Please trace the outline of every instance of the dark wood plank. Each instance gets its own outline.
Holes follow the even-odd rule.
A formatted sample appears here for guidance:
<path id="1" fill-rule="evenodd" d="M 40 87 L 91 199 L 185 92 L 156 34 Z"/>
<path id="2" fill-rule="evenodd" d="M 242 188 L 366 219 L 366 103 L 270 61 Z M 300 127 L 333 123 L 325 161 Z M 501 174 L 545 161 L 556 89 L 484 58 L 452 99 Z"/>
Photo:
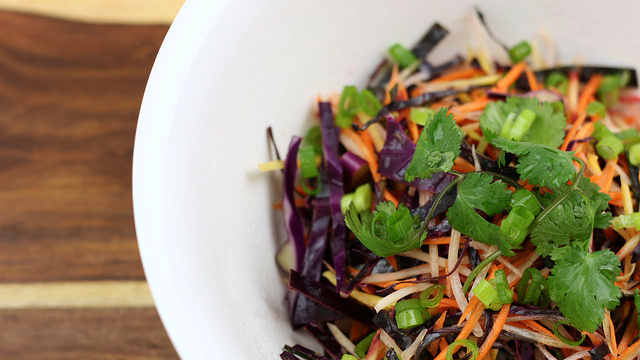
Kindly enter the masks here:
<path id="1" fill-rule="evenodd" d="M 79 359 L 103 360 L 178 359 L 177 355 L 171 346 L 154 309 L 111 309 L 105 310 L 76 309 L 72 310 L 0 310 L 0 358 L 17 360 L 26 359 L 70 360 Z"/>
<path id="2" fill-rule="evenodd" d="M 131 194 L 131 161 L 137 116 L 147 78 L 168 26 L 152 26 L 92 25 L 0 11 L 0 185 L 0 282 L 13 281 L 87 280 L 94 279 L 143 279 L 133 224 Z"/>

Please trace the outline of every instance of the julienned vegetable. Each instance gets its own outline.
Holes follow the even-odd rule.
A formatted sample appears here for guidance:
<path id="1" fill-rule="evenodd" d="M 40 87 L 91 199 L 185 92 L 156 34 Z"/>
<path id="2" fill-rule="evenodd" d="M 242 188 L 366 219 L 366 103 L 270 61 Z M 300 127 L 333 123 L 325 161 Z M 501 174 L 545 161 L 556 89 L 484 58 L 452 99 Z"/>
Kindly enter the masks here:
<path id="1" fill-rule="evenodd" d="M 319 123 L 303 139 L 294 137 L 284 162 L 284 197 L 281 205 L 293 258 L 290 267 L 288 300 L 293 327 L 306 329 L 322 345 L 323 355 L 299 345 L 283 347 L 282 359 L 450 359 L 465 356 L 470 359 L 547 357 L 633 359 L 640 353 L 637 307 L 640 300 L 640 214 L 637 210 L 640 197 L 640 136 L 638 132 L 640 98 L 629 93 L 637 83 L 634 70 L 583 66 L 534 69 L 538 48 L 523 40 L 500 58 L 484 50 L 470 56 L 467 63 L 457 58 L 442 65 L 428 63 L 424 58 L 448 32 L 436 23 L 412 50 L 398 44 L 389 47 L 388 57 L 372 76 L 369 88 L 344 87 L 339 97 L 322 100 L 318 106 Z M 498 58 L 512 61 L 494 66 Z"/>

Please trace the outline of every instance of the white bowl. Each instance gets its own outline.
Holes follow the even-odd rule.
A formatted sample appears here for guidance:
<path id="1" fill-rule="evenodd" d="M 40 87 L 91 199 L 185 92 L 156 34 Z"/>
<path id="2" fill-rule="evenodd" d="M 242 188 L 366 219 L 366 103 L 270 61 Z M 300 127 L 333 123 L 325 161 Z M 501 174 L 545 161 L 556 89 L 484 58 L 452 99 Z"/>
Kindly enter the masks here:
<path id="1" fill-rule="evenodd" d="M 471 11 L 474 1 L 385 1 L 355 0 L 345 1 L 187 0 L 165 39 L 147 85 L 136 134 L 133 176 L 133 194 L 136 229 L 145 272 L 163 322 L 180 356 L 185 359 L 277 359 L 283 344 L 310 343 L 304 335 L 291 332 L 283 299 L 284 290 L 273 258 L 278 245 L 285 239 L 279 215 L 270 205 L 280 198 L 279 173 L 260 173 L 256 164 L 272 159 L 264 131 L 272 125 L 279 150 L 285 152 L 291 135 L 300 134 L 310 125 L 311 107 L 317 94 L 329 94 L 347 84 L 361 85 L 392 43 L 413 44 L 435 20 L 453 28 Z M 635 39 L 640 30 L 637 18 L 640 2 L 535 1 L 529 2 L 505 0 L 483 2 L 479 5 L 494 33 L 509 45 L 534 37 L 542 27 L 554 38 L 560 60 L 570 61 L 579 56 L 589 63 L 636 66 L 640 63 L 640 43 Z"/>

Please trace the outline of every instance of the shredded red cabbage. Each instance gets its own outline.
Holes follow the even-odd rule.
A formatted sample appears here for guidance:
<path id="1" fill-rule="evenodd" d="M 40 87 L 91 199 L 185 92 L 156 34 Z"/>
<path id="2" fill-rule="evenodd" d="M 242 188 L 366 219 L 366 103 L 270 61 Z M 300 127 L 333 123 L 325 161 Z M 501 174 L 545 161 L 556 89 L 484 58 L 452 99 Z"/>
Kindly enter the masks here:
<path id="1" fill-rule="evenodd" d="M 336 288 L 340 289 L 344 286 L 345 280 L 345 228 L 344 217 L 341 210 L 341 199 L 344 194 L 343 179 L 343 170 L 340 162 L 339 145 L 339 129 L 334 123 L 334 118 L 330 102 L 319 102 L 319 108 L 322 137 L 323 151 L 327 176 L 327 180 L 330 192 L 330 207 L 332 215 L 332 231 L 331 248 L 336 276 Z"/>
<path id="2" fill-rule="evenodd" d="M 288 236 L 288 241 L 292 242 L 295 251 L 296 259 L 296 269 L 303 269 L 303 261 L 305 249 L 303 226 L 303 222 L 300 215 L 297 210 L 294 199 L 294 194 L 295 182 L 297 171 L 297 154 L 301 141 L 300 137 L 294 136 L 291 140 L 284 166 L 283 203 L 283 213 L 285 222 L 285 226 Z"/>

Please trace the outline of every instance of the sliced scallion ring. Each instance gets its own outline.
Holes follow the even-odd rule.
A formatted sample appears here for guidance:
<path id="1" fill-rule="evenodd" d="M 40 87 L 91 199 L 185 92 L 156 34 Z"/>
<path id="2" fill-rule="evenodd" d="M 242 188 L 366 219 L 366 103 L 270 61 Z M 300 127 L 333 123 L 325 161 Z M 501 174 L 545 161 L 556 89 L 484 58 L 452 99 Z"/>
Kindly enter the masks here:
<path id="1" fill-rule="evenodd" d="M 470 340 L 464 339 L 460 339 L 462 340 L 457 340 L 450 344 L 447 350 L 446 355 L 446 360 L 453 360 L 453 353 L 457 350 L 458 346 L 464 346 L 467 350 L 471 352 L 471 357 L 469 360 L 476 360 L 479 354 L 479 350 L 477 344 Z"/>
<path id="2" fill-rule="evenodd" d="M 422 305 L 427 308 L 431 308 L 435 307 L 439 304 L 442 299 L 444 295 L 445 286 L 440 284 L 436 284 L 428 288 L 420 293 L 420 300 Z"/>
<path id="3" fill-rule="evenodd" d="M 559 339 L 569 345 L 574 346 L 579 346 L 585 339 L 585 334 L 581 332 L 581 339 L 579 340 L 570 340 L 563 336 L 559 330 L 560 325 L 570 325 L 568 321 L 559 321 L 554 325 L 553 332 Z"/>

